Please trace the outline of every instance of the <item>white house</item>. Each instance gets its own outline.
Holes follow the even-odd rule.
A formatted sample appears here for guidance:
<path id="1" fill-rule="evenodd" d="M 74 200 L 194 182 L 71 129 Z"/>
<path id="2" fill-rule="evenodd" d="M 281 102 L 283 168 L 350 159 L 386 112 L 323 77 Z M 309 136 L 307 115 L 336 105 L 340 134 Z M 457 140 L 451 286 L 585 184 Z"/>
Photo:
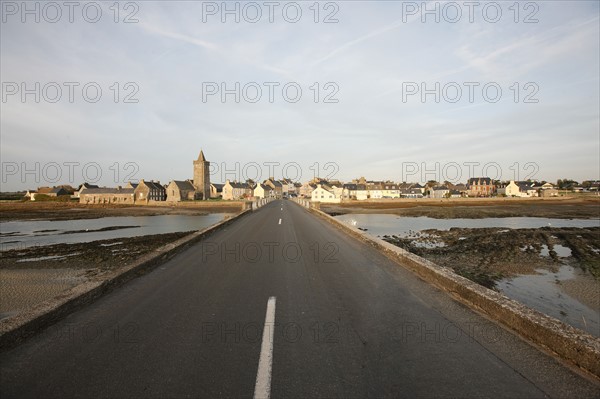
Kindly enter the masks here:
<path id="1" fill-rule="evenodd" d="M 257 198 L 273 198 L 275 197 L 275 193 L 273 189 L 270 186 L 262 184 L 258 184 L 254 189 L 253 192 L 253 196 Z"/>
<path id="2" fill-rule="evenodd" d="M 325 185 L 318 184 L 316 188 L 312 191 L 311 196 L 311 201 L 315 202 L 330 203 L 341 203 L 341 197 L 336 195 L 334 188 Z"/>
<path id="3" fill-rule="evenodd" d="M 383 186 L 381 183 L 377 182 L 372 182 L 374 183 L 368 183 L 367 186 L 369 198 L 374 199 L 379 199 L 383 198 Z"/>
<path id="4" fill-rule="evenodd" d="M 504 194 L 508 197 L 538 197 L 538 190 L 533 183 L 523 182 L 516 182 L 511 179 L 510 183 L 503 187 L 497 188 L 497 193 L 500 195 Z"/>
<path id="5" fill-rule="evenodd" d="M 519 182 L 519 188 L 522 194 L 521 196 L 524 197 L 538 197 L 538 188 L 537 186 L 536 188 L 534 183 L 524 182 Z"/>
<path id="6" fill-rule="evenodd" d="M 518 185 L 513 181 L 511 179 L 510 183 L 503 187 L 497 189 L 497 193 L 500 195 L 505 195 L 508 197 L 520 197 L 521 195 L 520 189 Z"/>
<path id="7" fill-rule="evenodd" d="M 366 200 L 369 196 L 369 192 L 365 184 L 357 184 L 351 183 L 353 184 L 347 184 L 343 185 L 343 192 L 342 196 L 344 199 L 355 200 Z"/>
<path id="8" fill-rule="evenodd" d="M 394 183 L 386 182 L 384 182 L 382 188 L 383 198 L 400 198 L 400 190 L 398 185 Z"/>

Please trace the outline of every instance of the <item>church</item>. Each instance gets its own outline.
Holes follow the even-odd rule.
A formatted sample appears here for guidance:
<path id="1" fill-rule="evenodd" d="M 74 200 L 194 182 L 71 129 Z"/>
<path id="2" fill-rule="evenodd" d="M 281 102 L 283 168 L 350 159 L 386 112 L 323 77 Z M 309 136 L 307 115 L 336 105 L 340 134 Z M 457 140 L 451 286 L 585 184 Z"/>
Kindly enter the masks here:
<path id="1" fill-rule="evenodd" d="M 167 201 L 174 202 L 193 200 L 208 200 L 211 194 L 210 187 L 210 162 L 206 160 L 205 156 L 202 149 L 199 154 L 198 159 L 193 161 L 193 179 L 181 181 L 175 180 L 171 181 L 166 189 L 167 197 Z"/>

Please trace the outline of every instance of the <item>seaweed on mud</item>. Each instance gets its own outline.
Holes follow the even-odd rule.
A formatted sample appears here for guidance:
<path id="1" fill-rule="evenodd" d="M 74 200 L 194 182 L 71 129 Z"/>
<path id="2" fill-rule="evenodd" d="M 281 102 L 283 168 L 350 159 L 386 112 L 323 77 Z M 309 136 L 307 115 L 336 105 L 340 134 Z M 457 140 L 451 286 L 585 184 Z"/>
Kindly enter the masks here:
<path id="1" fill-rule="evenodd" d="M 562 264 L 569 264 L 590 273 L 596 279 L 600 279 L 600 227 L 582 228 L 563 228 L 546 227 L 539 229 L 530 228 L 522 229 L 476 228 L 453 228 L 449 230 L 423 230 L 420 235 L 407 237 L 401 236 L 384 237 L 386 241 L 442 266 L 451 268 L 458 274 L 488 288 L 493 288 L 498 280 L 515 275 L 535 273 L 537 269 L 555 270 Z M 571 249 L 571 257 L 560 257 L 554 248 L 557 244 Z M 548 248 L 548 256 L 541 256 L 543 247 Z M 419 244 L 443 243 L 445 245 L 419 245 Z"/>

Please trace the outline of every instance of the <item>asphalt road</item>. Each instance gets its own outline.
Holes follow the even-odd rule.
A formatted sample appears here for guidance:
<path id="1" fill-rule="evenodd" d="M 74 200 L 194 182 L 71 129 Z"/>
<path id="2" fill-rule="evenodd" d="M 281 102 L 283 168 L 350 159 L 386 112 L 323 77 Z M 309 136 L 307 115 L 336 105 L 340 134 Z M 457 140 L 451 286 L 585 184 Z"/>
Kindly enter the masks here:
<path id="1" fill-rule="evenodd" d="M 134 280 L 13 349 L 1 354 L 0 395 L 3 399 L 17 397 L 111 397 L 252 397 L 256 392 L 277 397 L 299 398 L 318 397 L 498 397 L 515 398 L 557 397 L 599 397 L 600 386 L 451 299 L 362 242 L 349 236 L 290 201 L 275 201 L 228 226 L 149 273 Z"/>

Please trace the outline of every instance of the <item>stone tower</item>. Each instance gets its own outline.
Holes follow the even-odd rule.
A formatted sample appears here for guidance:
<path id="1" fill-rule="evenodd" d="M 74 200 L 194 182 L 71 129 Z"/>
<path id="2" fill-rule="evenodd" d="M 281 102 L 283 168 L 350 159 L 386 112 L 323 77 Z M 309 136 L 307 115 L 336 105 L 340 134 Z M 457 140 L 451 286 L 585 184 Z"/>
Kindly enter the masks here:
<path id="1" fill-rule="evenodd" d="M 193 160 L 194 169 L 193 180 L 193 184 L 196 190 L 197 196 L 202 199 L 206 200 L 210 198 L 210 177 L 209 170 L 210 162 L 206 160 L 202 150 L 201 150 L 197 160 Z"/>

